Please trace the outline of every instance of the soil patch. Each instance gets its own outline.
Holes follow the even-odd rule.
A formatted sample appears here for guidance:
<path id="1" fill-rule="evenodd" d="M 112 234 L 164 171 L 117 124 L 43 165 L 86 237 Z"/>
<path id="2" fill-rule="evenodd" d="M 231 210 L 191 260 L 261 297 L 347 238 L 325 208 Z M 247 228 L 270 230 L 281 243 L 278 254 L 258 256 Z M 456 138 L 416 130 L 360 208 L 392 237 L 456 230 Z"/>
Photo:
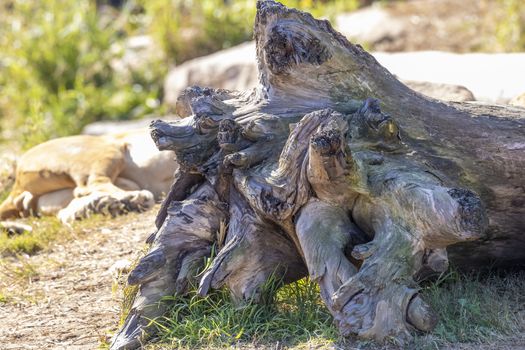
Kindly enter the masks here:
<path id="1" fill-rule="evenodd" d="M 4 259 L 3 264 L 0 268 L 0 286 L 5 295 L 6 303 L 0 303 L 0 347 L 7 350 L 22 349 L 96 349 L 116 331 L 121 301 L 120 288 L 115 288 L 117 281 L 115 267 L 124 261 L 131 262 L 137 259 L 146 238 L 154 230 L 155 209 L 145 213 L 128 215 L 105 221 L 101 227 L 86 229 L 66 243 L 54 246 L 49 250 L 33 256 Z"/>

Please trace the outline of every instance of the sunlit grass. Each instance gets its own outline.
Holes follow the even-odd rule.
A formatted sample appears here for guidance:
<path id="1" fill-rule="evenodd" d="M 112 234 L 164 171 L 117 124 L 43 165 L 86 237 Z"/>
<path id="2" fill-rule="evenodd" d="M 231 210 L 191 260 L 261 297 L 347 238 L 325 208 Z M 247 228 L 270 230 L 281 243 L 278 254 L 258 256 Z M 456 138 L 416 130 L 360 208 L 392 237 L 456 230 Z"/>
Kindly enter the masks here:
<path id="1" fill-rule="evenodd" d="M 60 235 L 69 232 L 68 228 L 63 226 L 55 217 L 46 217 L 39 220 L 33 219 L 26 220 L 26 222 L 33 227 L 33 232 L 25 232 L 21 234 L 9 236 L 7 232 L 0 232 L 0 256 L 23 254 L 33 254 L 43 249 L 52 241 Z"/>
<path id="2" fill-rule="evenodd" d="M 0 128 L 5 139 L 17 141 L 27 148 L 51 138 L 78 133 L 88 123 L 103 119 L 134 119 L 153 112 L 161 112 L 156 103 L 147 103 L 160 99 L 162 79 L 167 69 L 167 65 L 150 62 L 147 71 L 133 71 L 131 81 L 127 81 L 117 74 L 110 64 L 122 54 L 113 49 L 115 44 L 125 42 L 126 36 L 135 33 L 128 24 L 133 16 L 128 12 L 116 13 L 114 18 L 107 12 L 99 12 L 94 1 L 66 0 L 48 0 L 34 1 L 12 0 L 0 4 L 0 71 L 0 91 Z"/>
<path id="3" fill-rule="evenodd" d="M 95 215 L 85 220 L 76 222 L 70 226 L 62 224 L 56 217 L 51 216 L 39 218 L 29 218 L 22 221 L 31 226 L 33 230 L 31 232 L 27 232 L 17 235 L 10 235 L 6 232 L 0 232 L 0 256 L 23 254 L 34 254 L 48 247 L 53 243 L 63 242 L 83 230 L 91 227 L 95 227 L 107 219 L 103 216 L 99 215 Z"/>
<path id="4" fill-rule="evenodd" d="M 398 348 L 391 344 L 379 345 L 375 343 L 341 338 L 332 323 L 332 318 L 322 303 L 317 285 L 307 279 L 279 288 L 273 302 L 264 305 L 250 304 L 240 307 L 231 302 L 227 290 L 215 291 L 205 298 L 198 297 L 194 290 L 189 297 L 175 297 L 166 299 L 172 303 L 167 317 L 155 320 L 159 332 L 157 342 L 149 345 L 150 349 L 201 349 L 241 347 L 256 348 L 273 348 L 277 345 L 286 348 L 325 348 L 333 346 L 344 348 L 369 349 Z M 424 286 L 421 293 L 439 315 L 440 321 L 435 330 L 429 335 L 416 334 L 412 342 L 404 346 L 413 349 L 438 349 L 460 344 L 489 344 L 514 340 L 525 331 L 524 315 L 525 309 L 525 272 L 485 275 L 469 275 L 452 272 Z"/>
<path id="5" fill-rule="evenodd" d="M 465 275 L 454 272 L 449 273 L 423 289 L 423 295 L 432 306 L 439 316 L 440 322 L 430 336 L 422 341 L 444 347 L 447 343 L 484 343 L 497 341 L 525 333 L 525 271 L 499 275 L 497 271 L 490 271 L 482 274 L 471 274 Z"/>
<path id="6" fill-rule="evenodd" d="M 320 340 L 324 343 L 331 343 L 337 339 L 337 332 L 331 324 L 332 318 L 318 297 L 319 293 L 318 286 L 307 278 L 279 289 L 273 302 L 260 305 L 251 303 L 239 307 L 230 301 L 229 293 L 224 290 L 214 291 L 204 298 L 199 297 L 193 292 L 193 296 L 182 298 L 176 297 L 166 300 L 173 303 L 166 317 L 155 321 L 160 333 L 162 347 L 168 345 L 174 348 L 188 349 L 201 348 L 220 348 L 243 344 L 253 344 L 261 346 L 273 343 L 277 340 L 285 344 L 291 345 L 308 342 L 313 339 Z"/>

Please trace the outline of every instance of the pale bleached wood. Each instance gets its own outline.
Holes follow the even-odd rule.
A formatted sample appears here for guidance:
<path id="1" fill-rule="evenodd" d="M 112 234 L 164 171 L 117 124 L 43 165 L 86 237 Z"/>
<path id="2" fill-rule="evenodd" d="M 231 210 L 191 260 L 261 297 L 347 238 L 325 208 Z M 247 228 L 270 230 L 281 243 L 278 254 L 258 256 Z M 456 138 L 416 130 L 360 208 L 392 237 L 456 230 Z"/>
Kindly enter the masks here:
<path id="1" fill-rule="evenodd" d="M 130 282 L 141 285 L 132 314 L 111 348 L 120 349 L 141 339 L 136 335 L 150 331 L 144 317 L 162 313 L 141 311 L 147 303 L 173 293 L 183 294 L 199 258 L 206 256 L 214 243 L 219 253 L 200 280 L 200 291 L 204 296 L 210 288 L 228 287 L 237 300 L 259 299 L 265 282 L 271 277 L 286 283 L 307 273 L 320 284 L 321 295 L 343 335 L 353 334 L 380 341 L 389 338 L 408 340 L 414 330 L 430 331 L 436 323 L 436 317 L 419 295 L 417 281 L 433 272 L 446 271 L 450 261 L 461 268 L 479 268 L 494 260 L 501 265 L 525 263 L 524 217 L 525 161 L 525 110 L 465 103 L 444 103 L 422 96 L 402 84 L 359 46 L 354 46 L 325 22 L 271 0 L 258 1 L 255 28 L 260 85 L 254 90 L 242 93 L 190 87 L 180 98 L 177 110 L 187 118 L 171 123 L 157 121 L 152 124 L 152 135 L 159 149 L 175 150 L 183 174 L 192 174 L 197 181 L 176 182 L 171 198 L 180 199 L 174 207 L 195 208 L 190 214 L 165 207 L 157 223 L 164 222 L 153 240 L 151 251 L 130 277 Z M 221 226 L 219 220 L 230 222 L 224 242 L 213 235 Z M 201 205 L 195 202 L 195 195 L 205 187 L 210 193 Z M 174 257 L 189 257 L 189 263 Z"/>

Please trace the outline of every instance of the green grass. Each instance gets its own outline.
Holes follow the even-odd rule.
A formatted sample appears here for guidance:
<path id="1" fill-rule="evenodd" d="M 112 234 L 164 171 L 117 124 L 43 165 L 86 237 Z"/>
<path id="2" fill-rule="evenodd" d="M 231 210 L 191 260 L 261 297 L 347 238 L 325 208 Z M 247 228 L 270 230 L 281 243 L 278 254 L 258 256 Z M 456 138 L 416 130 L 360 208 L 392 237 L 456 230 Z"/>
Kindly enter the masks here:
<path id="1" fill-rule="evenodd" d="M 288 345 L 295 345 L 315 339 L 324 343 L 331 343 L 337 339 L 337 331 L 331 326 L 332 318 L 318 297 L 319 293 L 317 285 L 307 280 L 302 280 L 279 289 L 277 293 L 274 302 L 261 305 L 250 303 L 244 306 L 240 307 L 231 302 L 228 291 L 222 290 L 215 291 L 203 299 L 193 293 L 193 297 L 183 298 L 170 298 L 173 305 L 166 317 L 156 322 L 163 346 L 168 344 L 174 348 L 190 349 L 201 348 L 222 348 L 245 343 L 261 346 L 272 344 L 277 340 Z"/>
<path id="2" fill-rule="evenodd" d="M 219 290 L 204 298 L 199 298 L 194 291 L 190 297 L 176 297 L 167 299 L 174 304 L 165 318 L 155 320 L 159 333 L 157 343 L 150 345 L 152 349 L 162 348 L 199 349 L 239 347 L 272 348 L 278 346 L 289 348 L 329 347 L 334 344 L 338 347 L 372 349 L 397 347 L 390 344 L 379 346 L 372 342 L 365 342 L 352 339 L 341 339 L 332 323 L 332 317 L 321 302 L 317 285 L 309 280 L 304 279 L 299 282 L 279 288 L 274 302 L 263 305 L 249 304 L 240 308 L 231 302 L 227 291 Z M 436 349 L 461 344 L 475 348 L 475 344 L 487 344 L 511 342 L 525 331 L 525 271 L 516 273 L 476 275 L 453 272 L 441 277 L 437 281 L 424 285 L 422 295 L 429 302 L 441 319 L 435 330 L 429 335 L 417 334 L 412 342 L 405 348 L 418 349 Z"/>
<path id="3" fill-rule="evenodd" d="M 19 235 L 14 235 L 10 236 L 5 232 L 0 232 L 0 257 L 5 256 L 15 256 L 19 254 L 26 254 L 31 255 L 48 248 L 51 244 L 62 242 L 81 232 L 86 229 L 92 228 L 97 226 L 107 218 L 101 215 L 95 215 L 85 220 L 76 222 L 69 226 L 64 225 L 55 217 L 29 218 L 22 221 L 29 225 L 34 229 L 30 232 L 25 232 Z"/>
<path id="4" fill-rule="evenodd" d="M 111 67 L 111 61 L 119 58 L 119 54 L 112 51 L 112 45 L 121 42 L 134 31 L 128 29 L 131 15 L 124 11 L 116 18 L 108 18 L 98 12 L 94 1 L 68 0 L 48 0 L 34 1 L 13 0 L 0 3 L 0 72 L 0 127 L 4 132 L 2 136 L 8 140 L 16 139 L 25 149 L 50 138 L 78 133 L 86 123 L 104 119 L 134 119 L 153 112 L 160 112 L 155 103 L 147 102 L 160 99 L 162 80 L 168 66 L 155 63 L 153 72 L 134 72 L 132 81 L 126 81 L 117 75 Z"/>
<path id="5" fill-rule="evenodd" d="M 497 271 L 489 271 L 482 274 L 463 275 L 456 272 L 451 272 L 423 289 L 423 294 L 440 317 L 440 322 L 429 338 L 425 339 L 428 344 L 444 346 L 448 343 L 488 343 L 503 340 L 509 337 L 521 334 L 525 331 L 525 271 L 499 275 Z"/>
<path id="6" fill-rule="evenodd" d="M 10 236 L 5 232 L 0 232 L 0 256 L 23 254 L 34 254 L 43 249 L 51 242 L 56 240 L 59 236 L 63 236 L 69 229 L 63 225 L 54 217 L 45 217 L 41 219 L 28 219 L 27 223 L 33 227 L 33 232 L 25 232 L 19 235 Z"/>

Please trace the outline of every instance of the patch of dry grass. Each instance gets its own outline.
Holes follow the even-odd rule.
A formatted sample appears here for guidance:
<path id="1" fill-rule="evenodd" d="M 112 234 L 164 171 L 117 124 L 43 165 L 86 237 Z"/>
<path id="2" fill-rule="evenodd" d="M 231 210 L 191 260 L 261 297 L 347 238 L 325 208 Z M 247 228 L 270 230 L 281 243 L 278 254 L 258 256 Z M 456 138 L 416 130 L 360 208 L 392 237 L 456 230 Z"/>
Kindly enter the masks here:
<path id="1" fill-rule="evenodd" d="M 33 232 L 25 232 L 19 235 L 9 236 L 4 232 L 0 232 L 0 303 L 16 302 L 21 300 L 31 303 L 39 299 L 39 295 L 28 295 L 24 291 L 29 284 L 38 279 L 41 267 L 32 263 L 32 256 L 37 255 L 44 255 L 70 240 L 88 239 L 86 236 L 102 229 L 121 227 L 125 222 L 132 221 L 139 214 L 131 213 L 130 214 L 115 218 L 99 215 L 95 215 L 82 221 L 78 221 L 69 226 L 64 225 L 55 217 L 27 218 L 20 221 L 32 226 Z M 53 267 L 59 267 L 68 262 L 62 261 L 52 261 L 46 258 L 46 268 Z"/>
<path id="2" fill-rule="evenodd" d="M 30 232 L 25 232 L 19 235 L 9 235 L 5 232 L 0 232 L 0 256 L 12 256 L 20 254 L 34 254 L 47 248 L 53 243 L 59 243 L 71 238 L 88 230 L 95 228 L 108 219 L 99 215 L 95 215 L 85 220 L 76 222 L 69 226 L 62 224 L 56 217 L 48 216 L 50 217 L 35 218 L 33 217 L 21 220 L 19 221 L 29 225 L 34 229 Z"/>

